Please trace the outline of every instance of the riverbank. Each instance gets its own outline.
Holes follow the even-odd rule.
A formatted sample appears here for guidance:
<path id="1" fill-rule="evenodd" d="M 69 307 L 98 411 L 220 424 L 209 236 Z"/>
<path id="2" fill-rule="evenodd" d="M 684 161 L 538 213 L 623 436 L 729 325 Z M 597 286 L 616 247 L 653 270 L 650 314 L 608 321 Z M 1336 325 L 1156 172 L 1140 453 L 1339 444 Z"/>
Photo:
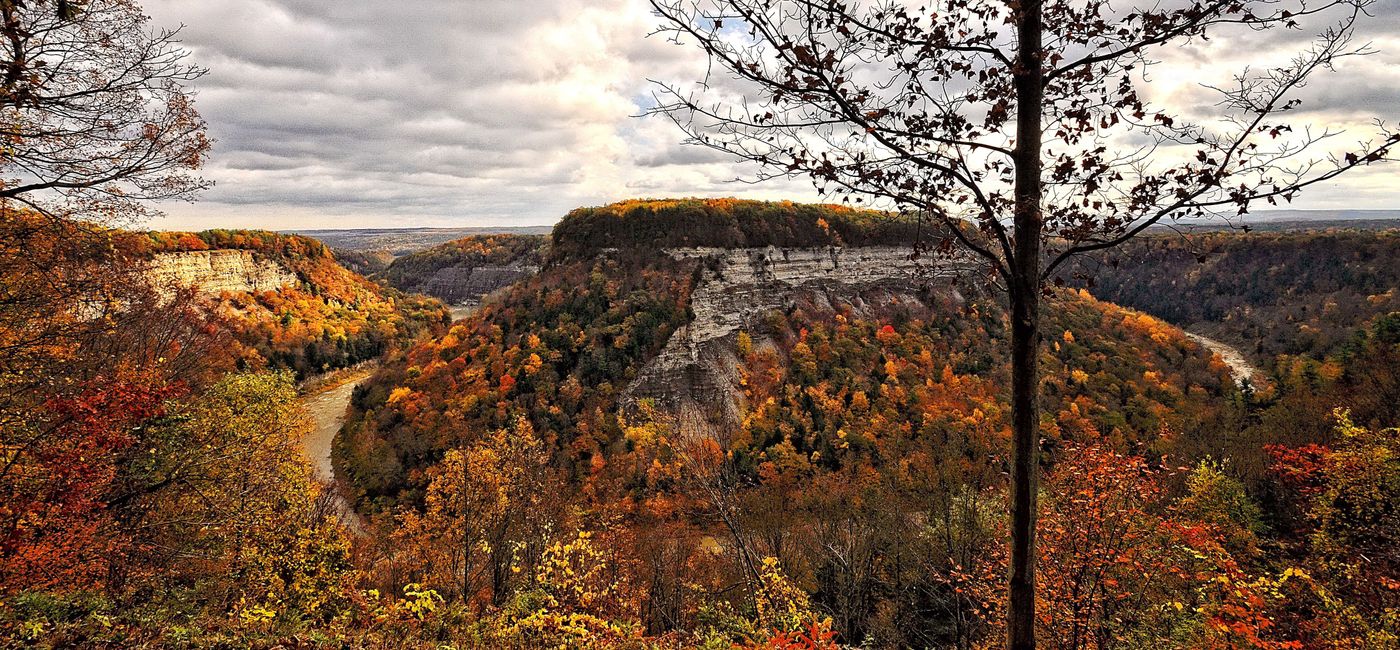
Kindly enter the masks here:
<path id="1" fill-rule="evenodd" d="M 302 404 L 312 419 L 312 426 L 302 441 L 303 452 L 311 463 L 315 477 L 335 489 L 336 479 L 331 458 L 331 449 L 335 436 L 343 424 L 351 397 L 356 386 L 368 379 L 377 366 L 371 363 L 309 379 L 303 386 Z M 363 522 L 347 501 L 336 493 L 336 506 L 342 519 L 352 530 L 359 532 L 363 530 Z"/>
<path id="2" fill-rule="evenodd" d="M 1247 380 L 1256 385 L 1264 375 L 1251 364 L 1239 350 L 1223 342 L 1198 334 L 1190 332 L 1185 332 L 1186 336 L 1216 354 L 1220 356 L 1229 369 L 1232 376 L 1237 384 L 1242 385 Z"/>

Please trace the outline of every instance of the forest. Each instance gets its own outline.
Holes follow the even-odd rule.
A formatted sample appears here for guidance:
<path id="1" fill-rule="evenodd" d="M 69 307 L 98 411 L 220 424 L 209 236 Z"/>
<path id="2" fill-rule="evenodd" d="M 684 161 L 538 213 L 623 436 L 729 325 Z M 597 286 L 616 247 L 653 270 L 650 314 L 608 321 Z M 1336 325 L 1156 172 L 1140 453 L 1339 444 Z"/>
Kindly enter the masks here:
<path id="1" fill-rule="evenodd" d="M 240 247 L 283 261 L 303 284 L 258 296 L 178 294 L 158 310 L 117 309 L 136 300 L 161 301 L 136 278 L 108 303 L 121 318 L 159 318 L 162 333 L 143 320 L 109 328 L 72 319 L 71 344 L 38 348 L 5 375 L 73 386 L 60 397 L 6 402 L 7 421 L 26 423 L 33 446 L 6 482 L 6 606 L 0 628 L 16 644 L 260 645 L 286 640 L 388 647 L 687 646 L 819 647 L 861 643 L 882 647 L 985 647 L 997 637 L 1006 433 L 1006 311 L 976 275 L 915 286 L 795 287 L 789 303 L 727 339 L 745 412 L 737 426 L 705 436 L 683 435 L 654 403 L 624 409 L 625 388 L 691 316 L 688 297 L 705 277 L 702 259 L 672 258 L 641 241 L 587 257 L 558 257 L 447 329 L 438 311 L 406 312 L 419 342 L 390 349 L 372 379 L 357 388 L 333 454 L 343 487 L 316 484 L 295 445 L 305 427 L 292 382 L 297 357 L 246 351 L 306 349 L 295 337 L 371 320 L 379 302 L 416 305 L 345 270 L 313 240 L 253 232 L 101 233 L 101 239 L 55 236 L 38 227 L 6 236 L 75 269 L 64 293 L 30 296 L 33 305 L 87 300 L 80 269 L 136 269 L 155 252 Z M 1070 288 L 1054 293 L 1048 324 L 1057 333 L 1042 351 L 1048 418 L 1042 422 L 1047 494 L 1041 555 L 1046 628 L 1066 647 L 1385 647 L 1395 640 L 1397 448 L 1395 393 L 1400 317 L 1376 299 L 1335 350 L 1279 356 L 1264 383 L 1237 385 L 1223 364 L 1168 323 Z M 1295 263 L 1272 282 L 1309 288 L 1334 268 Z M 707 209 L 737 206 L 790 223 L 815 209 L 725 201 Z M 1273 255 L 1271 235 L 1216 235 L 1232 251 Z M 329 499 L 345 490 L 364 518 L 358 533 L 339 522 Z M 629 208 L 629 219 L 668 221 L 681 203 Z M 1191 277 L 1204 284 L 1225 282 L 1209 259 Z M 262 306 L 231 322 L 219 320 L 237 300 Z M 60 324 L 37 312 L 6 331 Z M 115 345 L 129 362 L 115 369 L 100 362 Z M 1358 258 L 1389 233 L 1354 240 Z M 16 271 L 7 292 L 36 288 Z"/>
<path id="2" fill-rule="evenodd" d="M 1234 232 L 1193 234 L 1184 236 L 1160 234 L 1141 238 L 1105 258 L 1083 263 L 1082 274 L 1094 267 L 1108 267 L 1093 275 L 1092 291 L 1103 299 L 1145 311 L 1185 327 L 1192 326 L 1237 345 L 1265 364 L 1281 354 L 1321 359 L 1362 342 L 1353 338 L 1359 325 L 1400 308 L 1395 288 L 1400 285 L 1400 234 L 1393 229 L 1373 231 L 1335 227 L 1324 230 L 1255 233 L 1245 238 Z"/>
<path id="3" fill-rule="evenodd" d="M 731 340 L 747 408 L 740 426 L 710 439 L 685 439 L 656 408 L 623 409 L 621 389 L 684 321 L 686 295 L 698 277 L 694 262 L 649 254 L 641 245 L 585 261 L 563 260 L 511 289 L 441 337 L 388 362 L 357 394 L 335 458 L 363 508 L 399 542 L 383 561 L 396 575 L 487 613 L 531 591 L 512 576 L 539 571 L 541 527 L 603 540 L 610 573 L 604 584 L 631 586 L 629 607 L 587 612 L 651 637 L 704 646 L 813 635 L 888 647 L 980 647 L 996 638 L 1000 491 L 1005 490 L 1005 402 L 1004 311 L 965 283 L 908 292 L 807 293 Z M 1265 385 L 1235 385 L 1220 363 L 1164 321 L 1065 289 L 1052 302 L 1054 340 L 1044 352 L 1049 419 L 1042 423 L 1050 494 L 1082 495 L 1089 500 L 1053 501 L 1041 563 L 1054 586 L 1045 623 L 1071 647 L 1168 643 L 1180 647 L 1348 647 L 1383 647 L 1394 639 L 1394 589 L 1352 591 L 1338 566 L 1385 577 L 1378 584 L 1394 586 L 1393 523 L 1394 437 L 1395 318 L 1379 303 L 1351 333 L 1353 355 L 1276 365 Z M 1317 476 L 1298 466 L 1339 462 L 1362 461 L 1372 493 L 1364 533 L 1333 547 L 1321 521 L 1333 516 Z M 534 465 L 491 471 L 519 477 L 525 487 L 454 485 L 471 462 L 499 462 L 526 443 Z M 799 592 L 803 614 L 775 626 L 763 600 L 768 589 Z M 525 508 L 513 515 L 467 499 L 484 488 Z M 573 495 L 570 508 L 535 500 L 542 480 Z M 501 517 L 494 533 L 468 524 L 484 516 Z M 1143 546 L 1178 549 L 1181 555 L 1138 555 Z M 544 637 L 572 643 L 616 643 L 591 637 Z M 731 613 L 726 627 L 710 621 L 716 608 Z M 472 546 L 479 555 L 441 555 Z"/>
<path id="4" fill-rule="evenodd" d="M 1335 133 L 1286 121 L 1311 73 L 1371 52 L 1350 39 L 1371 1 L 1296 5 L 1249 1 L 1115 8 L 1104 2 L 953 2 L 942 8 L 755 0 L 651 0 L 647 15 L 659 46 L 696 48 L 721 83 L 654 84 L 643 113 L 666 118 L 693 144 L 754 166 L 753 181 L 808 179 L 820 203 L 738 198 L 640 198 L 568 210 L 548 235 L 457 236 L 426 229 L 339 231 L 346 239 L 413 234 L 423 250 L 340 254 L 314 237 L 253 229 L 158 230 L 159 205 L 184 212 L 182 224 L 295 199 L 289 219 L 359 220 L 392 197 L 391 223 L 427 204 L 446 211 L 536 209 L 559 196 L 487 201 L 479 168 L 496 140 L 527 150 L 559 134 L 513 139 L 494 131 L 453 150 L 446 128 L 503 117 L 388 113 L 387 140 L 414 139 L 432 165 L 394 177 L 389 152 L 359 132 L 341 142 L 331 123 L 385 107 L 369 100 L 327 116 L 289 100 L 319 94 L 304 51 L 252 29 L 231 30 L 300 88 L 277 105 L 238 89 L 238 103 L 277 109 L 227 131 L 233 151 L 212 168 L 217 130 L 194 107 L 203 69 L 179 29 L 159 27 L 135 0 L 0 0 L 0 552 L 0 648 L 835 650 L 843 648 L 1328 650 L 1400 649 L 1400 228 L 1174 232 L 1180 217 L 1244 217 L 1389 156 L 1400 138 L 1377 119 L 1374 138 L 1310 159 Z M 1148 102 L 1138 86 L 1156 48 L 1202 43 L 1226 27 L 1259 33 L 1350 8 L 1297 57 L 1222 89 L 1212 127 Z M 537 175 L 611 196 L 673 185 L 576 169 L 562 156 Z M 427 80 L 339 55 L 330 57 L 356 93 Z M 565 22 L 567 62 L 546 57 L 534 83 L 590 58 L 613 62 L 636 44 L 600 49 Z M 631 163 L 714 190 L 715 173 L 674 174 L 688 157 L 629 152 Z M 207 213 L 188 206 L 228 174 L 243 181 Z M 579 140 L 549 145 L 617 158 L 638 128 L 594 148 Z M 330 159 L 366 167 L 376 183 L 338 184 Z M 414 13 L 374 7 L 359 39 Z M 1230 366 L 1206 335 L 1243 350 L 1257 372 Z M 606 100 L 564 106 L 572 133 Z M 273 133 L 276 153 L 242 148 L 252 131 Z M 490 286 L 436 288 L 493 268 Z M 516 89 L 502 54 L 484 75 Z M 296 128 L 277 122 L 307 111 L 325 122 Z M 228 116 L 228 93 L 214 86 L 212 116 Z M 539 126 L 516 94 L 509 119 Z M 270 176 L 300 178 L 296 192 L 276 192 Z M 348 149 L 316 160 L 322 138 Z"/>
<path id="5" fill-rule="evenodd" d="M 259 258 L 279 262 L 297 276 L 298 285 L 274 291 L 226 292 L 218 297 L 210 311 L 222 320 L 243 347 L 237 354 L 239 367 L 289 369 L 300 379 L 374 359 L 396 346 L 447 322 L 448 317 L 440 302 L 380 286 L 338 264 L 327 246 L 311 238 L 260 231 L 211 230 L 197 233 L 153 232 L 116 236 L 129 239 L 132 253 L 149 259 L 161 253 L 210 250 L 249 250 Z"/>

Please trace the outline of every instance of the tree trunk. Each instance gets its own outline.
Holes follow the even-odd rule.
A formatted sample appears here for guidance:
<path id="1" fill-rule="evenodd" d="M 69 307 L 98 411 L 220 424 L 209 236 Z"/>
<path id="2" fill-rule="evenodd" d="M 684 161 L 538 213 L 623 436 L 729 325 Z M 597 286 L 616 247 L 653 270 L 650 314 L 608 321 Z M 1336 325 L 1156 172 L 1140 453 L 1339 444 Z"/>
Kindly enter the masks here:
<path id="1" fill-rule="evenodd" d="M 1015 157 L 1014 259 L 1010 261 L 1009 295 L 1012 337 L 1012 396 L 1013 446 L 1010 499 L 1011 523 L 1011 548 L 1007 621 L 1007 647 L 1011 650 L 1033 650 L 1035 646 L 1035 534 L 1037 510 L 1037 477 L 1039 461 L 1039 379 L 1038 356 L 1041 335 L 1039 317 L 1042 219 L 1041 208 L 1041 121 L 1043 97 L 1043 75 L 1041 57 L 1041 6 L 1039 0 L 1026 0 L 1018 17 L 1018 54 L 1013 72 L 1017 106 L 1017 129 Z"/>

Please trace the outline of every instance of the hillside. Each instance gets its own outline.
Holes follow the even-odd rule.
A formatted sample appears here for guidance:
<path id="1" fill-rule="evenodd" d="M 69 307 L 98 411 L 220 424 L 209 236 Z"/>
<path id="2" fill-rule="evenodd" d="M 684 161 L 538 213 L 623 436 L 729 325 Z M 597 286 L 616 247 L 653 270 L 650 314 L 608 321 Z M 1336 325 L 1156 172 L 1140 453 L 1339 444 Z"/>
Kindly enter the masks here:
<path id="1" fill-rule="evenodd" d="M 908 226 L 895 216 L 795 204 L 684 200 L 637 202 L 575 211 L 560 226 L 591 245 L 556 235 L 538 273 L 510 285 L 450 329 L 432 300 L 418 326 L 402 297 L 340 267 L 321 242 L 269 233 L 95 233 L 91 239 L 17 227 L 5 252 L 7 289 L 24 312 L 7 311 L 7 341 L 37 340 L 0 373 L 15 390 L 0 406 L 12 449 L 28 448 L 7 483 L 0 636 L 29 639 L 38 628 L 51 646 L 268 647 L 322 642 L 351 647 L 695 647 L 780 647 L 797 633 L 859 647 L 996 647 L 1007 569 L 1007 321 L 1002 296 L 972 259 L 921 255 L 889 238 Z M 1283 355 L 1268 388 L 1237 387 L 1222 361 L 1162 319 L 1062 288 L 1045 299 L 1041 437 L 1044 475 L 1037 561 L 1049 630 L 1072 630 L 1089 616 L 1097 639 L 1144 639 L 1159 647 L 1327 647 L 1326 639 L 1363 639 L 1350 647 L 1390 647 L 1396 593 L 1396 458 L 1400 316 L 1376 315 L 1327 357 Z M 331 462 L 362 517 L 344 527 L 338 499 L 317 482 L 298 442 L 308 432 L 291 373 L 260 372 L 256 367 L 343 361 L 389 331 L 384 359 L 364 385 L 340 388 L 354 408 L 331 444 Z M 622 232 L 674 229 L 665 247 L 620 234 L 607 247 L 589 224 Z M 317 435 L 331 433 L 339 408 L 318 412 Z M 44 263 L 61 257 L 63 273 L 46 275 Z"/>
<path id="2" fill-rule="evenodd" d="M 793 399 L 777 415 L 806 419 L 816 397 L 806 392 L 808 385 L 848 408 L 858 391 L 871 397 L 896 388 L 905 396 L 884 406 L 883 422 L 909 421 L 912 407 L 931 398 L 910 398 L 917 387 L 931 381 L 979 387 L 983 408 L 991 431 L 1003 427 L 1004 329 L 1002 307 L 980 290 L 895 265 L 896 253 L 872 256 L 881 273 L 861 277 L 809 268 L 776 280 L 759 264 L 746 283 L 719 259 L 706 255 L 615 255 L 559 264 L 509 289 L 441 338 L 421 344 L 384 367 L 353 400 L 358 412 L 344 431 L 339 454 L 346 477 L 369 498 L 418 498 L 417 478 L 446 449 L 471 442 L 478 432 L 510 426 L 523 415 L 539 433 L 557 441 L 566 474 L 581 479 L 625 449 L 624 421 L 643 410 L 683 436 L 754 436 L 754 408 L 769 399 Z M 1183 425 L 1182 415 L 1211 408 L 1234 390 L 1225 368 L 1171 325 L 1069 292 L 1059 297 L 1050 330 L 1065 334 L 1055 345 L 1064 356 L 1047 355 L 1068 430 L 1096 429 L 1138 446 L 1152 444 L 1161 426 Z M 808 454 L 832 443 L 796 428 L 789 433 Z M 815 370 L 840 373 L 841 385 L 814 388 L 826 378 Z M 779 249 L 785 257 L 826 255 L 817 249 Z M 888 325 L 904 346 L 892 346 L 875 335 Z M 759 249 L 732 249 L 745 261 L 765 254 Z M 818 357 L 807 339 L 815 331 L 823 342 Z M 729 304 L 742 311 L 715 313 Z"/>
<path id="3" fill-rule="evenodd" d="M 1189 235 L 1151 235 L 1136 240 L 1107 256 L 1116 264 L 1082 263 L 1081 270 L 1097 271 L 1093 293 L 1103 299 L 1142 310 L 1180 326 L 1226 341 L 1249 356 L 1268 379 L 1251 394 L 1251 413 L 1228 450 L 1241 476 L 1260 485 L 1273 479 L 1269 461 L 1259 441 L 1296 445 L 1336 443 L 1334 408 L 1346 408 L 1355 422 L 1382 429 L 1400 421 L 1400 346 L 1396 346 L 1400 318 L 1400 229 L 1356 229 L 1351 227 L 1287 232 L 1214 232 Z"/>
<path id="4" fill-rule="evenodd" d="M 304 376 L 369 360 L 445 322 L 446 311 L 436 302 L 385 289 L 340 265 L 325 245 L 311 238 L 260 231 L 211 230 L 198 233 L 150 232 L 131 235 L 130 245 L 136 254 L 147 258 L 154 281 L 166 292 L 193 290 L 232 331 L 242 346 L 241 363 L 255 367 L 288 368 Z"/>
<path id="5" fill-rule="evenodd" d="M 385 250 L 361 250 L 345 248 L 333 248 L 333 254 L 340 263 L 348 269 L 367 277 L 373 277 L 383 272 L 395 258 L 394 254 Z"/>
<path id="6" fill-rule="evenodd" d="M 741 248 L 773 246 L 789 248 L 835 246 L 912 245 L 934 239 L 928 227 L 899 215 L 834 205 L 818 205 L 726 199 L 629 200 L 601 207 L 580 208 L 569 213 L 553 230 L 551 251 L 554 259 L 583 259 L 608 249 L 646 248 L 652 250 L 693 247 Z"/>
<path id="7" fill-rule="evenodd" d="M 684 578 L 714 587 L 735 578 L 732 555 L 707 555 L 702 539 L 757 545 L 769 554 L 790 539 L 784 560 L 818 599 L 844 578 L 819 572 L 824 554 L 800 541 L 846 506 L 825 499 L 878 501 L 912 517 L 937 516 L 932 505 L 974 485 L 990 491 L 1000 484 L 1007 431 L 1005 315 L 995 295 L 979 286 L 977 267 L 953 260 L 922 263 L 898 246 L 785 247 L 751 232 L 738 248 L 690 247 L 661 250 L 617 245 L 587 257 L 568 238 L 601 212 L 588 209 L 568 216 L 554 236 L 555 260 L 537 275 L 511 286 L 448 332 L 394 357 L 354 394 L 354 411 L 336 441 L 336 466 L 368 514 L 444 507 L 437 490 L 462 467 L 506 452 L 490 431 L 509 430 L 507 440 L 538 441 L 541 467 L 498 472 L 544 471 L 559 487 L 538 488 L 559 496 L 508 528 L 563 524 L 572 511 L 614 522 L 609 529 L 643 550 L 670 538 L 674 562 L 701 563 Z M 1098 443 L 1152 455 L 1174 452 L 1174 432 L 1205 430 L 1228 418 L 1236 390 L 1222 363 L 1158 319 L 1066 291 L 1054 297 L 1048 348 L 1046 445 L 1054 451 Z M 902 597 L 886 593 L 848 614 L 842 629 L 854 634 L 878 629 L 904 642 L 950 639 Z M 775 221 L 796 222 L 824 208 L 709 202 L 700 211 L 722 217 L 725 210 L 763 213 Z M 697 206 L 652 203 L 619 208 L 631 224 L 645 228 L 648 218 L 672 225 Z M 735 493 L 706 491 L 706 449 L 720 449 Z M 679 580 L 649 573 L 652 559 L 625 554 L 616 561 L 644 572 L 627 580 Z M 913 617 L 903 633 L 881 625 L 875 607 Z M 891 539 L 873 543 L 895 563 L 902 554 Z M 734 499 L 736 520 L 721 524 L 726 508 L 712 499 Z M 457 451 L 487 454 L 466 462 Z M 780 237 L 809 237 L 793 229 Z"/>
<path id="8" fill-rule="evenodd" d="M 430 295 L 450 304 L 476 304 L 484 296 L 536 272 L 542 262 L 546 240 L 544 236 L 507 234 L 471 236 L 455 240 L 397 258 L 384 269 L 379 277 L 391 286 L 404 291 Z"/>
<path id="9" fill-rule="evenodd" d="M 1307 355 L 1320 359 L 1339 351 L 1357 332 L 1380 315 L 1400 310 L 1400 263 L 1400 229 L 1373 231 L 1337 229 L 1321 231 L 1252 233 L 1218 232 L 1185 236 L 1155 235 L 1139 238 L 1109 256 L 1115 265 L 1097 269 L 1093 293 L 1102 299 L 1145 311 L 1181 326 L 1227 341 L 1262 363 L 1271 365 L 1276 354 Z"/>

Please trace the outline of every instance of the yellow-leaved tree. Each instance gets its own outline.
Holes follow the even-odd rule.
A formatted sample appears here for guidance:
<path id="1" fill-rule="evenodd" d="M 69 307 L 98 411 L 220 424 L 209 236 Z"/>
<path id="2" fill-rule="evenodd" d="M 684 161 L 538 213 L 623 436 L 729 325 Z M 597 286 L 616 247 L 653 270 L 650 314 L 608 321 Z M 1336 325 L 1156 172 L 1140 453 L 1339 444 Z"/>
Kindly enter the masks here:
<path id="1" fill-rule="evenodd" d="M 408 510 L 400 515 L 401 529 L 394 534 L 404 549 L 397 560 L 404 563 L 416 581 L 477 604 L 499 605 L 530 572 L 545 546 L 547 529 L 557 517 L 557 479 L 549 464 L 549 455 L 530 423 L 521 417 L 513 429 L 492 431 L 467 448 L 450 450 L 439 464 L 432 468 L 423 511 Z"/>
<path id="2" fill-rule="evenodd" d="M 291 373 L 232 373 L 184 403 L 172 406 L 169 416 L 152 423 L 148 445 L 134 451 L 121 482 L 127 494 L 117 502 L 126 525 L 136 532 L 142 565 L 170 572 L 162 583 L 189 585 L 189 592 L 168 591 L 170 596 L 196 598 L 217 611 L 233 612 L 246 620 L 328 619 L 340 607 L 351 576 L 348 538 L 298 446 L 310 423 L 299 402 Z"/>

